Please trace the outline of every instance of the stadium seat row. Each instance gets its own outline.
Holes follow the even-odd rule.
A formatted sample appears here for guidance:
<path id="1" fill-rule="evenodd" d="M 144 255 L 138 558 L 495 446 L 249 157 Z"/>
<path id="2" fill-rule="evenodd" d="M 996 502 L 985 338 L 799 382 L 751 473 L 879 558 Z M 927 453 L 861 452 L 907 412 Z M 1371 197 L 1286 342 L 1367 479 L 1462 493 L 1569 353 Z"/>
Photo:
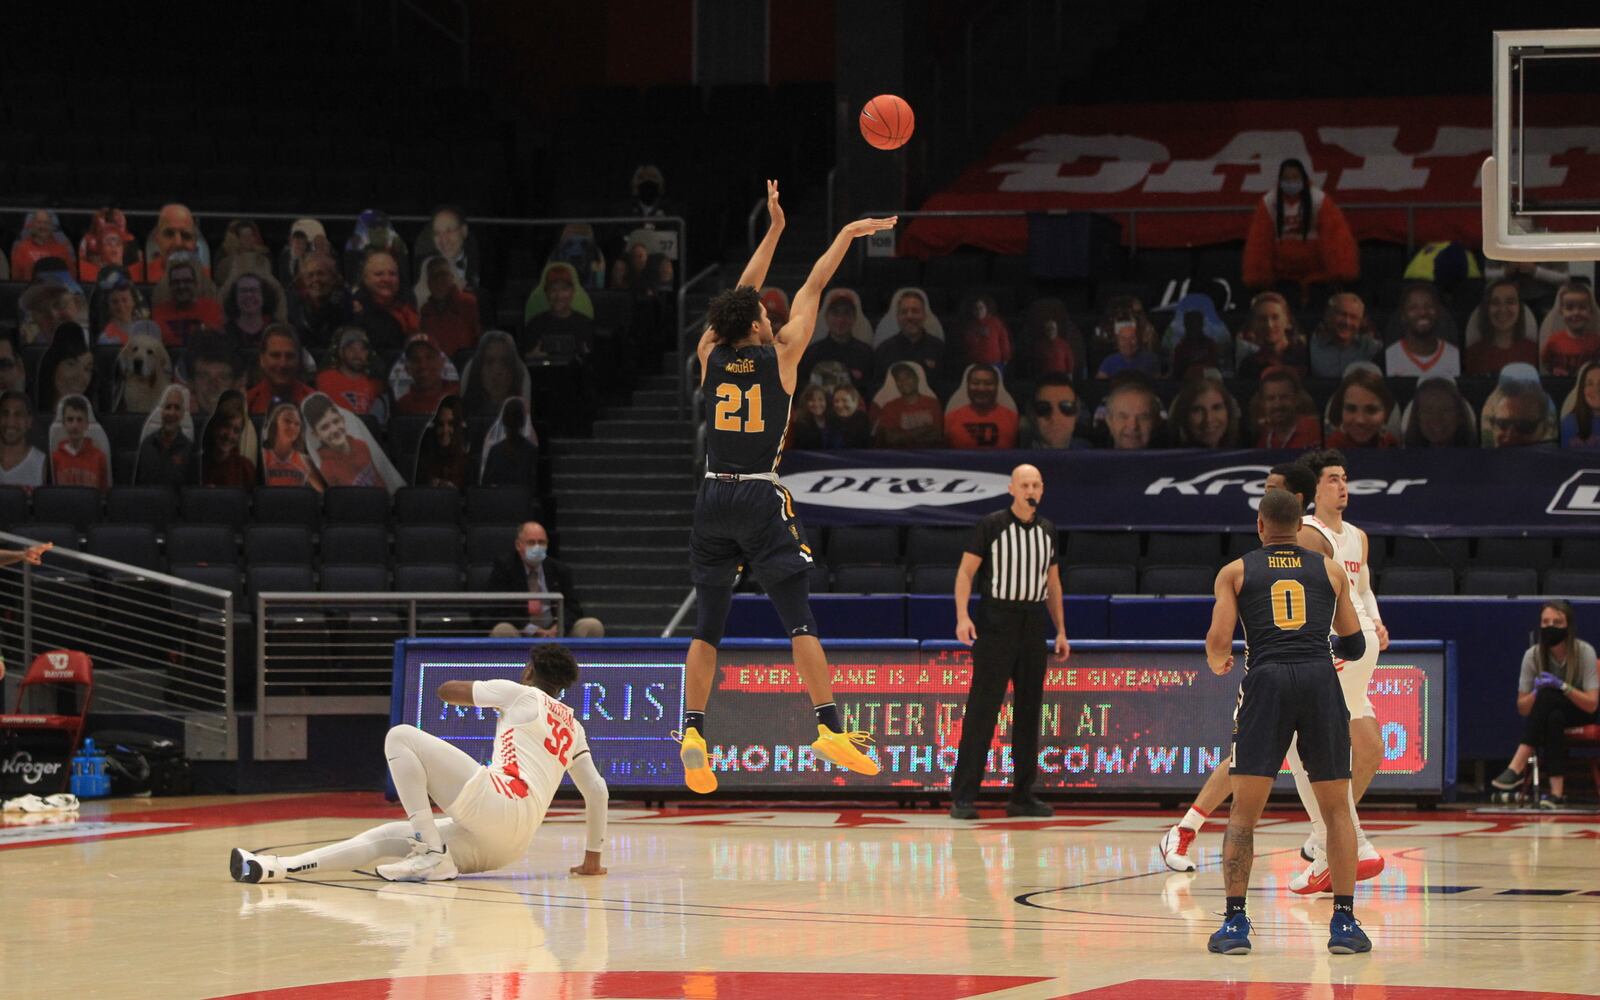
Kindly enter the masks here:
<path id="1" fill-rule="evenodd" d="M 0 487 L 0 529 L 13 531 L 26 524 L 65 524 L 81 535 L 100 522 L 152 525 L 159 534 L 173 524 L 225 525 L 237 532 L 247 525 L 293 524 L 316 530 L 320 524 L 438 525 L 519 523 L 538 513 L 538 508 L 526 487 L 477 485 L 463 492 L 447 487 L 401 487 L 392 497 L 380 487 L 332 487 L 324 493 L 301 487 L 264 487 L 249 491 L 227 487 L 185 487 L 176 492 L 167 487 L 116 486 L 105 493 L 82 486 L 44 486 L 28 492 L 16 487 Z"/>

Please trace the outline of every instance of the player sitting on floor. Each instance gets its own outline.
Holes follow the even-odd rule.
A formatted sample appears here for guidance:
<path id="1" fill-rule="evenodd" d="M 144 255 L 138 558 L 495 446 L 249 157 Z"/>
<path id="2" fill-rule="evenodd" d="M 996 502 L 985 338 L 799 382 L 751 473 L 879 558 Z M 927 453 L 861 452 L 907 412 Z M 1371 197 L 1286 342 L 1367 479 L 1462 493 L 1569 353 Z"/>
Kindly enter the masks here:
<path id="1" fill-rule="evenodd" d="M 234 848 L 229 869 L 236 882 L 278 882 L 294 875 L 320 870 L 353 870 L 389 857 L 402 859 L 375 869 L 387 881 L 441 881 L 509 866 L 526 853 L 565 774 L 570 774 L 586 803 L 586 855 L 573 874 L 604 875 L 599 861 L 605 837 L 608 790 L 594 764 L 583 727 L 557 696 L 577 681 L 578 666 L 568 650 L 560 645 L 536 644 L 521 680 L 447 681 L 437 691 L 442 702 L 498 710 L 492 763 L 482 767 L 456 746 L 410 725 L 392 727 L 385 740 L 385 755 L 407 821 L 381 825 L 340 843 L 292 856 L 257 854 Z M 435 822 L 429 799 L 441 804 L 448 817 Z"/>

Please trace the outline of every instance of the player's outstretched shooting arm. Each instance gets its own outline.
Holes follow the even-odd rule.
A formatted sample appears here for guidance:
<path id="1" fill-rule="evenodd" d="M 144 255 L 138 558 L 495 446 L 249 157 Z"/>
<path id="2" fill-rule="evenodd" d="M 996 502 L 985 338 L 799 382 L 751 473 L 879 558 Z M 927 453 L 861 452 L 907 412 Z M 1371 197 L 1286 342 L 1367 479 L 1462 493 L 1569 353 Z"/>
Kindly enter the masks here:
<path id="1" fill-rule="evenodd" d="M 1233 637 L 1238 621 L 1238 592 L 1243 580 L 1243 560 L 1234 560 L 1220 570 L 1214 585 L 1215 602 L 1212 621 L 1206 637 L 1206 654 L 1209 667 L 1218 676 L 1227 674 L 1233 666 L 1234 658 L 1232 653 Z"/>
<path id="2" fill-rule="evenodd" d="M 796 367 L 808 344 L 815 325 L 823 291 L 835 273 L 854 239 L 893 228 L 899 219 L 895 217 L 856 220 L 844 226 L 828 249 L 816 263 L 807 279 L 791 303 L 789 320 L 775 337 L 778 346 L 780 362 L 790 371 Z"/>

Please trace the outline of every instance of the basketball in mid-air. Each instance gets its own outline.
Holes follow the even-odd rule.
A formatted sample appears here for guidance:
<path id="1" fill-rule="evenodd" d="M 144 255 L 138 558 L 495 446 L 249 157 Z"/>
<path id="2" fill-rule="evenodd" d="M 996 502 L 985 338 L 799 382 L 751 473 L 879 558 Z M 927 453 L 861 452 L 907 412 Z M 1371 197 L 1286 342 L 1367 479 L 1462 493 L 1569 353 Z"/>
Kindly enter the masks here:
<path id="1" fill-rule="evenodd" d="M 889 150 L 899 148 L 909 140 L 914 130 L 914 114 L 909 104 L 899 96 L 887 94 L 875 97 L 867 102 L 859 115 L 859 126 L 862 134 L 868 143 L 878 149 Z"/>

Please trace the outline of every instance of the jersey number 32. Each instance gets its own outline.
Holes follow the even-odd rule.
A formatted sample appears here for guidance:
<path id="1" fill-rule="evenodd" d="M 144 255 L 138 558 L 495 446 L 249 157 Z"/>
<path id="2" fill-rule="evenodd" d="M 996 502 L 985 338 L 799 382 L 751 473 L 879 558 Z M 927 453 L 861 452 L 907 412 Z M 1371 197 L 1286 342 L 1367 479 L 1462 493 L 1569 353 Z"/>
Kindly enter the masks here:
<path id="1" fill-rule="evenodd" d="M 564 766 L 568 765 L 568 753 L 573 741 L 573 735 L 571 729 L 566 726 L 553 714 L 547 714 L 547 722 L 551 728 L 551 735 L 545 740 L 544 747 Z"/>
<path id="2" fill-rule="evenodd" d="M 716 390 L 717 400 L 714 425 L 717 431 L 756 433 L 764 431 L 765 427 L 762 411 L 761 385 L 752 385 L 746 391 L 732 383 L 721 383 Z M 748 401 L 748 417 L 741 416 L 741 412 L 745 407 Z"/>

